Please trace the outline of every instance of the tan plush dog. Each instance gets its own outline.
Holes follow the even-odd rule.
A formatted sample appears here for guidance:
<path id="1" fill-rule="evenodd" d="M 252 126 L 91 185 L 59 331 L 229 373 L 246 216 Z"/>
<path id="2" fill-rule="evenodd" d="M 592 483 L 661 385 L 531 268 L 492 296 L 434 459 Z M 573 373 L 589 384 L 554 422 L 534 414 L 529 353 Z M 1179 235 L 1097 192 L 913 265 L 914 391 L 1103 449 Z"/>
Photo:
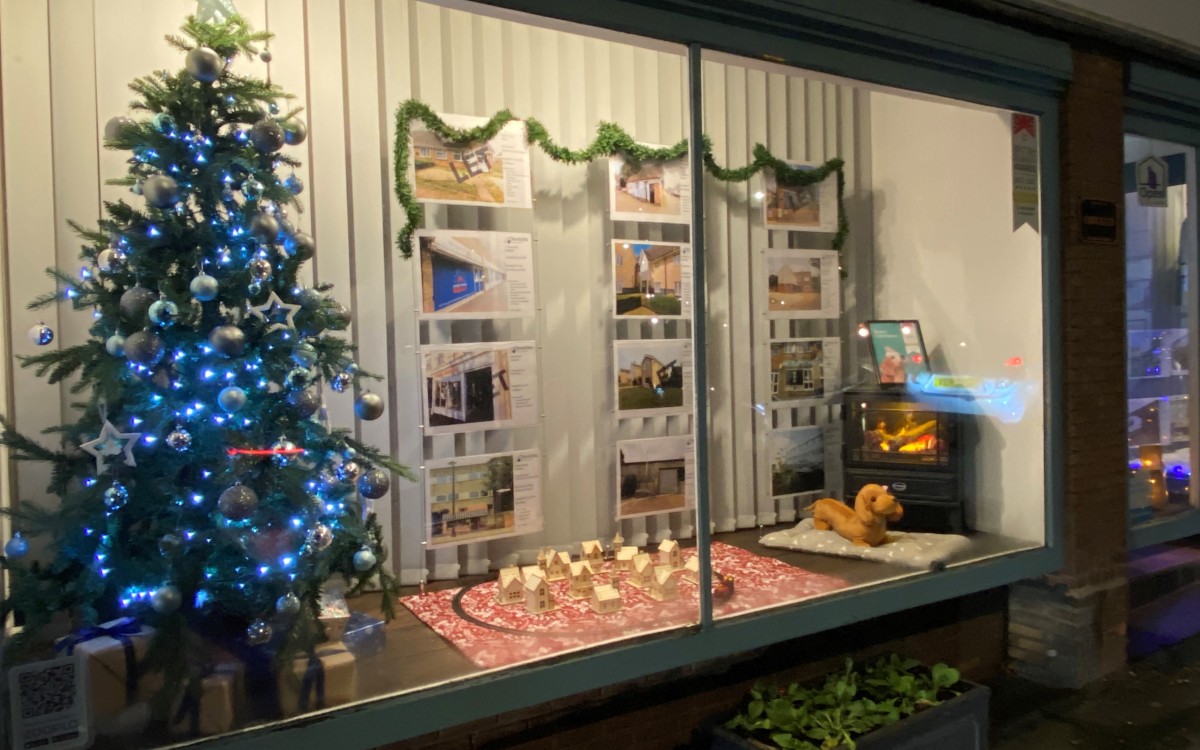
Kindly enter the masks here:
<path id="1" fill-rule="evenodd" d="M 853 510 L 839 500 L 826 498 L 818 500 L 806 509 L 812 511 L 814 528 L 820 530 L 833 530 L 857 546 L 878 546 L 887 541 L 887 521 L 899 521 L 903 516 L 903 507 L 883 486 L 876 484 L 867 484 L 858 493 Z"/>

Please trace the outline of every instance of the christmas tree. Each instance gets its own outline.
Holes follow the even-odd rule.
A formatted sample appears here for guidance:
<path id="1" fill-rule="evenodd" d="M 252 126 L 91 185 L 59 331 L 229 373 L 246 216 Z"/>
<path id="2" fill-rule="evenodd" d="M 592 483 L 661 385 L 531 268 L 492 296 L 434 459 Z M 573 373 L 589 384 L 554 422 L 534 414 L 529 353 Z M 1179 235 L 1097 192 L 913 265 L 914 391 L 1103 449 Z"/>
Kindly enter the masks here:
<path id="1" fill-rule="evenodd" d="M 51 269 L 57 287 L 30 307 L 66 302 L 95 316 L 88 341 L 27 358 L 22 363 L 55 384 L 76 377 L 78 420 L 51 430 L 61 443 L 53 449 L 4 425 L 2 441 L 16 460 L 49 462 L 53 469 L 49 491 L 59 503 L 20 501 L 10 511 L 17 532 L 4 548 L 11 593 L 0 607 L 3 616 L 18 615 L 25 626 L 5 652 L 18 658 L 59 612 L 69 613 L 76 628 L 124 615 L 142 618 L 157 634 L 147 657 L 148 669 L 166 671 L 168 685 L 180 685 L 210 637 L 257 646 L 272 640 L 284 659 L 323 640 L 319 598 L 327 581 L 340 578 L 350 595 L 370 586 L 382 589 L 382 613 L 390 617 L 397 584 L 386 568 L 382 529 L 362 501 L 386 494 L 392 473 L 410 472 L 323 420 L 322 381 L 338 392 L 359 393 L 354 409 L 361 419 L 377 419 L 385 408 L 379 396 L 361 390 L 352 344 L 334 333 L 350 325 L 350 311 L 327 295 L 330 287 L 301 288 L 297 272 L 315 251 L 313 238 L 288 223 L 303 183 L 281 171 L 299 164 L 284 151 L 307 137 L 297 110 L 279 110 L 290 97 L 268 81 L 237 73 L 238 61 L 271 54 L 258 49 L 271 35 L 255 32 L 225 3 L 208 1 L 168 42 L 187 56 L 185 70 L 143 76 L 133 82 L 135 119 L 117 116 L 105 125 L 105 146 L 130 152 L 128 175 L 109 183 L 127 186 L 135 197 L 107 203 L 97 229 L 72 225 L 84 240 L 80 277 Z M 54 332 L 41 324 L 29 332 L 35 343 L 50 343 Z"/>

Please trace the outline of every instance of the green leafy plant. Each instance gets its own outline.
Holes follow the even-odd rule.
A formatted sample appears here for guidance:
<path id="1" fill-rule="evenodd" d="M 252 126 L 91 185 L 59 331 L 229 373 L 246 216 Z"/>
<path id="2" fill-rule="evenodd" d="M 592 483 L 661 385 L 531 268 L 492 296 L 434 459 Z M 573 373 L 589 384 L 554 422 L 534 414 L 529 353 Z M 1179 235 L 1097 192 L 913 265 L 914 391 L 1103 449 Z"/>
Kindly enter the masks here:
<path id="1" fill-rule="evenodd" d="M 756 685 L 749 693 L 743 707 L 724 726 L 756 740 L 787 750 L 833 750 L 837 748 L 855 749 L 857 738 L 959 694 L 955 687 L 960 681 L 959 671 L 942 663 L 927 669 L 916 661 L 894 654 L 857 666 L 848 658 L 843 669 L 809 685 L 791 684 L 785 687 Z"/>

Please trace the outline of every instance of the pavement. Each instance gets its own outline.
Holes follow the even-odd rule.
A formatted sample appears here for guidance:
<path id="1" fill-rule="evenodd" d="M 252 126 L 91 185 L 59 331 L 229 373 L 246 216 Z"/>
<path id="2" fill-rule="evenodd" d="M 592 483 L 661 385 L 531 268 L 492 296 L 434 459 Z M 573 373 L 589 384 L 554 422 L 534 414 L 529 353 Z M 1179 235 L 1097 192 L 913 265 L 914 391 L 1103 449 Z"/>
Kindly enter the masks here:
<path id="1" fill-rule="evenodd" d="M 1200 748 L 1200 636 L 1196 636 L 1156 653 L 1080 691 L 1045 688 L 1012 676 L 993 682 L 991 746 L 993 750 L 1062 750 L 1076 747 L 1097 750 Z"/>

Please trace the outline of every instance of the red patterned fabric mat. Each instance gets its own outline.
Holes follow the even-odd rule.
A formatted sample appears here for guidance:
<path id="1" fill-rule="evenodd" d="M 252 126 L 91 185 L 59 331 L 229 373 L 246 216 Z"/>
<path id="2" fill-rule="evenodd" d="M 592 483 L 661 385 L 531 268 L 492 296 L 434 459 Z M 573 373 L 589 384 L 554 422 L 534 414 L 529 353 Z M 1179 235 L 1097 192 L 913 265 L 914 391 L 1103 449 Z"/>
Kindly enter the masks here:
<path id="1" fill-rule="evenodd" d="M 609 561 L 593 578 L 594 584 L 616 583 L 622 597 L 622 610 L 612 614 L 594 614 L 587 599 L 571 599 L 568 580 L 550 582 L 556 609 L 542 614 L 530 614 L 522 603 L 505 606 L 496 603 L 496 579 L 468 588 L 459 602 L 466 615 L 495 628 L 476 624 L 456 613 L 453 603 L 461 588 L 404 597 L 400 601 L 422 621 L 466 655 L 474 664 L 485 669 L 506 667 L 613 640 L 638 636 L 697 623 L 699 612 L 697 585 L 681 579 L 683 571 L 677 571 L 679 599 L 662 603 L 650 597 L 648 592 L 626 583 L 627 572 L 614 574 Z M 720 617 L 827 594 L 849 586 L 845 580 L 811 572 L 719 542 L 711 543 L 714 570 L 736 578 L 736 594 L 727 601 L 714 603 L 715 616 Z M 686 551 L 684 561 L 693 553 Z"/>

